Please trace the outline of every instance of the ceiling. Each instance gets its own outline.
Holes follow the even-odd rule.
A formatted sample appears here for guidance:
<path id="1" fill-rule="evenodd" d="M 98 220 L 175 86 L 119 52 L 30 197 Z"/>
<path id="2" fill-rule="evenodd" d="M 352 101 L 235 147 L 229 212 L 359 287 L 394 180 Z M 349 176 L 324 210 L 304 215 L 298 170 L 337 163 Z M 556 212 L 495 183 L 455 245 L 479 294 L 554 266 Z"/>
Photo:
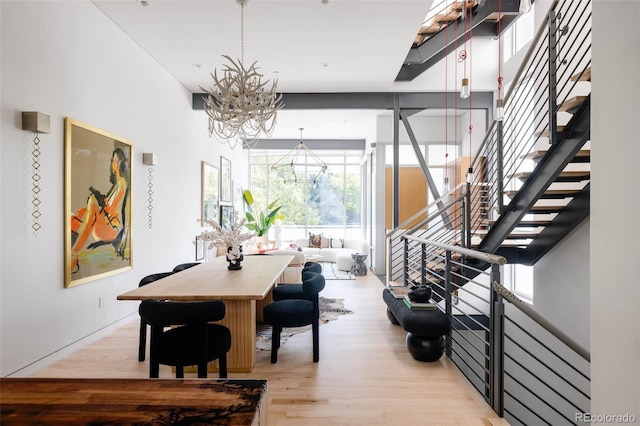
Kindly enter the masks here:
<path id="1" fill-rule="evenodd" d="M 427 0 L 251 0 L 245 6 L 244 27 L 245 63 L 256 61 L 266 79 L 278 79 L 278 91 L 286 93 L 425 91 L 424 78 L 414 82 L 393 83 L 432 3 Z M 236 0 L 147 0 L 148 6 L 143 6 L 139 0 L 92 0 L 96 6 L 191 92 L 198 93 L 211 85 L 211 72 L 223 64 L 222 54 L 235 58 L 240 58 L 240 7 Z M 385 112 L 360 110 L 288 111 L 279 111 L 274 138 L 299 138 L 301 127 L 305 128 L 304 136 L 311 138 L 369 138 L 375 130 L 375 117 Z"/>

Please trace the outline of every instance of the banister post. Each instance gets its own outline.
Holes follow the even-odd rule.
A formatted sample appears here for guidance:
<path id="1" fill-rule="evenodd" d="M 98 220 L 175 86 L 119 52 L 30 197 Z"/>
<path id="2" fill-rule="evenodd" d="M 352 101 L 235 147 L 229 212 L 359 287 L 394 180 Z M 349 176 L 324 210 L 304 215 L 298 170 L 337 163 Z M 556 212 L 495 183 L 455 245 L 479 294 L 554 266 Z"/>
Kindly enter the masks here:
<path id="1" fill-rule="evenodd" d="M 496 179 L 498 203 L 498 211 L 501 216 L 504 212 L 504 163 L 503 126 L 503 120 L 497 122 L 497 141 L 496 154 L 497 158 L 496 167 Z"/>
<path id="2" fill-rule="evenodd" d="M 451 251 L 447 249 L 445 260 L 445 313 L 447 317 L 448 317 L 453 327 L 452 308 L 452 296 L 453 288 L 452 284 L 451 261 Z M 447 357 L 451 358 L 452 352 L 452 333 L 450 328 L 445 340 L 445 349 Z"/>
<path id="3" fill-rule="evenodd" d="M 548 38 L 549 56 L 548 60 L 549 96 L 548 105 L 549 103 L 549 136 L 550 144 L 554 144 L 557 143 L 557 106 L 556 102 L 557 98 L 557 37 L 556 33 L 557 29 L 556 20 L 556 14 L 554 9 L 549 10 L 548 23 Z"/>
<path id="4" fill-rule="evenodd" d="M 422 243 L 421 246 L 421 284 L 422 286 L 426 286 L 426 252 L 427 252 L 425 243 Z"/>
<path id="5" fill-rule="evenodd" d="M 403 258 L 404 268 L 404 276 L 403 280 L 405 286 L 408 286 L 409 280 L 409 265 L 408 261 L 409 249 L 409 243 L 408 239 L 404 238 L 404 254 Z"/>
<path id="6" fill-rule="evenodd" d="M 493 288 L 493 283 L 496 282 L 500 283 L 500 272 L 498 264 L 492 264 L 491 269 L 491 279 L 490 314 L 490 338 L 489 392 L 489 402 L 492 408 L 500 417 L 504 417 L 504 304 L 501 296 Z"/>

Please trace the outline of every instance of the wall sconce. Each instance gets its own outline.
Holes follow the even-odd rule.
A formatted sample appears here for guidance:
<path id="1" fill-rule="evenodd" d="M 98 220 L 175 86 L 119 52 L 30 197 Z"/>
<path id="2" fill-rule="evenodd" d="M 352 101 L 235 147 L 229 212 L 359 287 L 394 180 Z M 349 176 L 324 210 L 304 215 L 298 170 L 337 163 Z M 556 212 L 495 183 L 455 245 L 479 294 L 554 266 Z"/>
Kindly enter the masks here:
<path id="1" fill-rule="evenodd" d="M 46 134 L 50 134 L 50 116 L 39 112 L 22 112 L 22 130 L 28 130 L 34 132 L 32 152 L 32 203 L 33 207 L 32 216 L 32 226 L 33 234 L 37 237 L 41 227 L 39 220 L 41 216 L 40 207 L 41 202 L 39 198 L 40 188 L 40 181 L 41 177 L 40 172 L 40 140 L 38 136 L 41 133 Z"/>
<path id="2" fill-rule="evenodd" d="M 148 228 L 151 229 L 153 220 L 152 214 L 153 206 L 153 178 L 152 174 L 153 170 L 153 166 L 157 166 L 157 155 L 153 153 L 143 153 L 143 164 L 148 166 L 148 184 L 147 182 L 148 192 L 147 190 L 148 197 L 147 202 L 148 200 Z"/>

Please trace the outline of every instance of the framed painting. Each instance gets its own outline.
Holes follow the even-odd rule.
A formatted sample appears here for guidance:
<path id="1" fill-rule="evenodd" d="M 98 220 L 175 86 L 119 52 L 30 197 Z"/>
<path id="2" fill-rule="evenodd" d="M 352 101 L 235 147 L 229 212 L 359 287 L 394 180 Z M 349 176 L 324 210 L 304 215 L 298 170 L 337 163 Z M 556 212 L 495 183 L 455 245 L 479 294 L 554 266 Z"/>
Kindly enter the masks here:
<path id="1" fill-rule="evenodd" d="M 231 203 L 232 199 L 231 161 L 226 158 L 221 156 L 220 159 L 220 202 L 224 202 Z"/>
<path id="2" fill-rule="evenodd" d="M 215 221 L 219 223 L 219 171 L 218 167 L 212 165 L 202 160 L 201 169 L 201 225 L 204 226 L 206 221 Z"/>
<path id="3" fill-rule="evenodd" d="M 65 287 L 72 287 L 132 269 L 132 173 L 133 143 L 125 139 L 70 118 L 66 116 L 64 133 L 65 147 L 64 180 L 65 232 L 64 237 Z"/>
<path id="4" fill-rule="evenodd" d="M 195 261 L 200 261 L 204 259 L 204 242 L 200 235 L 195 236 Z"/>
<path id="5" fill-rule="evenodd" d="M 231 230 L 234 222 L 234 207 L 229 205 L 223 205 L 220 207 L 221 213 L 221 220 L 220 224 L 223 229 Z"/>

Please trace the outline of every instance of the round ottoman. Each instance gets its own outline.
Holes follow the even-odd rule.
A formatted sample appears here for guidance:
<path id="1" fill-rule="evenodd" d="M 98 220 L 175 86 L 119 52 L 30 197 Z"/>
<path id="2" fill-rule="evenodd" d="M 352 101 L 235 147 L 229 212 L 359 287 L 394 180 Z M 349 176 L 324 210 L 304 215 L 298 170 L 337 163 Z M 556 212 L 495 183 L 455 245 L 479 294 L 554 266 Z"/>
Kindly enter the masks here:
<path id="1" fill-rule="evenodd" d="M 354 261 L 351 256 L 351 253 L 350 253 L 344 252 L 346 253 L 338 253 L 336 256 L 336 267 L 340 270 L 344 271 L 348 271 L 350 272 L 352 267 L 354 263 Z"/>

